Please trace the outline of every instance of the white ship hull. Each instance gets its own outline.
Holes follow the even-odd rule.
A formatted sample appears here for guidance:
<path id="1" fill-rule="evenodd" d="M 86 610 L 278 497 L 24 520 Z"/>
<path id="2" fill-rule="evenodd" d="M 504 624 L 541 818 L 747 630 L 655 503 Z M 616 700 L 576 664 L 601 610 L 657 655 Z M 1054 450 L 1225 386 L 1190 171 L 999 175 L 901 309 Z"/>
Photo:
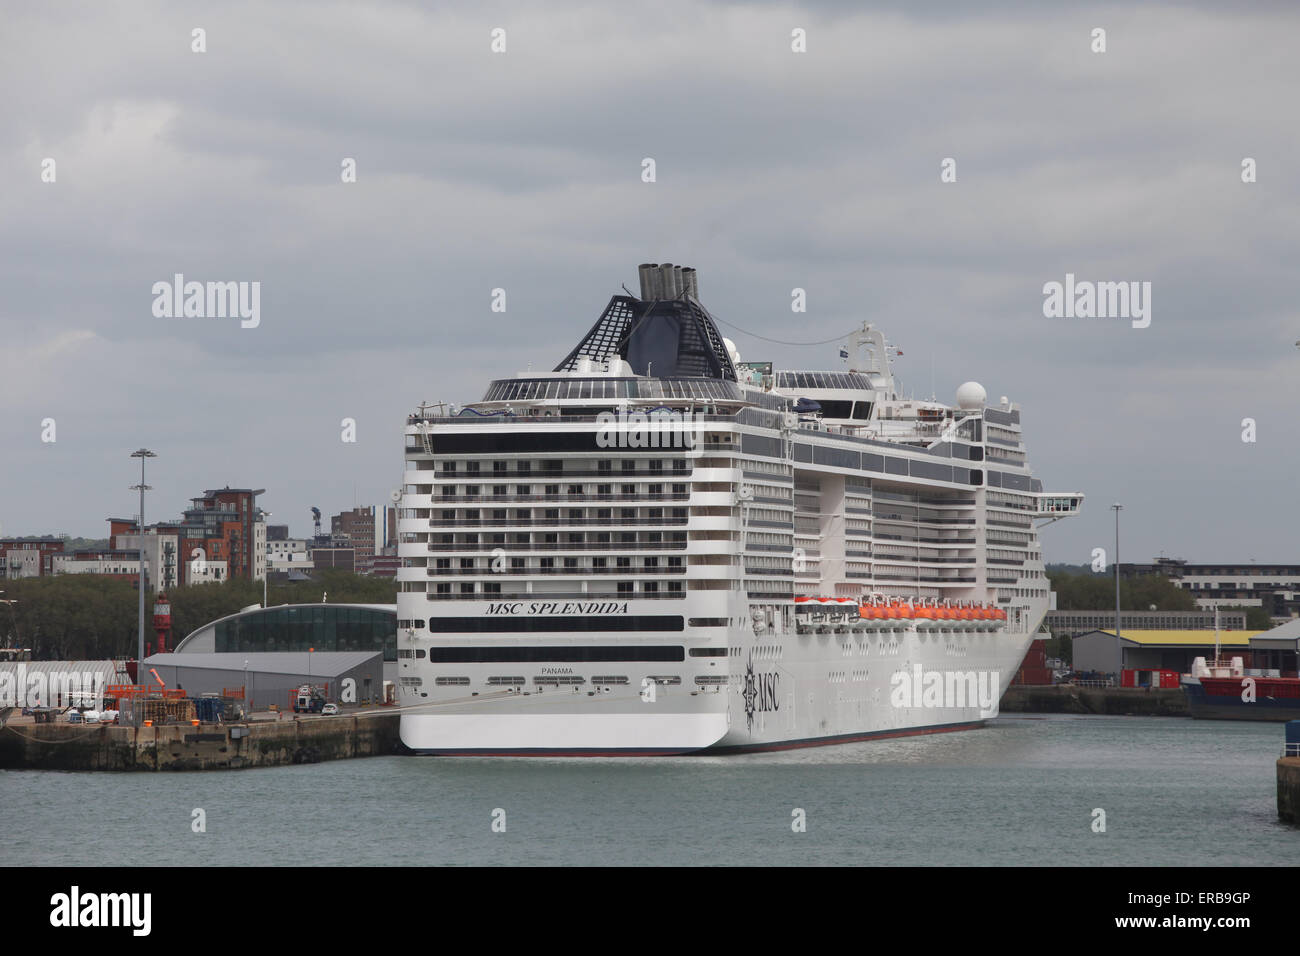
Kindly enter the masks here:
<path id="1" fill-rule="evenodd" d="M 592 666 L 572 668 L 585 683 L 546 688 L 528 684 L 406 709 L 401 718 L 401 740 L 413 752 L 432 755 L 563 756 L 633 756 L 774 750 L 978 728 L 997 713 L 998 703 L 1027 652 L 1031 634 L 1012 635 L 1003 630 L 973 633 L 951 629 L 922 630 L 912 623 L 905 628 L 757 638 L 747 629 L 728 633 L 730 654 L 693 675 L 726 681 L 706 687 L 684 672 L 680 685 L 655 682 L 653 695 L 647 693 L 651 679 L 673 669 L 660 663 L 618 667 L 628 684 L 607 686 L 594 682 Z M 503 668 L 499 663 L 458 666 L 455 671 L 479 687 Z M 941 674 L 944 686 L 932 678 L 927 700 L 925 678 Z"/>

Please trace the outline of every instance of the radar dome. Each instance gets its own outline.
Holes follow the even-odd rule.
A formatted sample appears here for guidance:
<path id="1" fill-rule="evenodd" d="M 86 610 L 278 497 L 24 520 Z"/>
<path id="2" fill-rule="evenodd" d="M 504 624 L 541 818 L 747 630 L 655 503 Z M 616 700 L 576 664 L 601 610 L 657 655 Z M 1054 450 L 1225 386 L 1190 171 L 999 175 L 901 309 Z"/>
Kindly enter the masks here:
<path id="1" fill-rule="evenodd" d="M 986 402 L 987 394 L 985 389 L 978 382 L 966 382 L 958 387 L 956 394 L 956 400 L 958 407 L 964 410 L 974 410 L 982 408 Z"/>
<path id="2" fill-rule="evenodd" d="M 740 354 L 735 343 L 731 339 L 724 337 L 723 339 L 724 345 L 733 364 L 740 362 Z"/>

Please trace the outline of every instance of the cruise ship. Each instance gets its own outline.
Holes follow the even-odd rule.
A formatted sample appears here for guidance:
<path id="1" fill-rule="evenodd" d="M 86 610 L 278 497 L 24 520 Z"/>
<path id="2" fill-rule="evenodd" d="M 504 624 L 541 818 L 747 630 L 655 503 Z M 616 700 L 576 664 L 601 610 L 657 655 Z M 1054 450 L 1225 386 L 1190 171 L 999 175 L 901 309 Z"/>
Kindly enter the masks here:
<path id="1" fill-rule="evenodd" d="M 1079 512 L 1083 494 L 1045 492 L 1026 462 L 1019 406 L 968 381 L 949 403 L 905 397 L 891 367 L 896 350 L 871 323 L 850 335 L 824 370 L 795 371 L 744 361 L 699 299 L 697 271 L 668 263 L 639 266 L 640 295 L 615 294 L 591 329 L 550 372 L 526 371 L 490 382 L 481 401 L 422 405 L 406 419 L 404 487 L 393 495 L 399 507 L 398 658 L 401 740 L 416 753 L 444 755 L 649 755 L 772 750 L 975 728 L 993 716 L 1050 603 L 1037 527 Z"/>

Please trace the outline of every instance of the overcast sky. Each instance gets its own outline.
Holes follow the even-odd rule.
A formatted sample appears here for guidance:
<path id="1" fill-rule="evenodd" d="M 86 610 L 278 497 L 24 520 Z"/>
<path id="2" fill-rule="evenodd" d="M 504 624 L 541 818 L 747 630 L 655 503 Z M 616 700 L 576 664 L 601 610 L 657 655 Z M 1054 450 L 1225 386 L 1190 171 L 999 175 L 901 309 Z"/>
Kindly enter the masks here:
<path id="1" fill-rule="evenodd" d="M 0 35 L 0 384 L 0 534 L 107 535 L 106 516 L 134 514 L 135 447 L 150 446 L 148 520 L 177 517 L 191 496 L 222 485 L 268 489 L 261 503 L 298 536 L 310 533 L 310 510 L 386 502 L 401 480 L 402 419 L 422 400 L 474 401 L 492 378 L 556 365 L 644 260 L 696 266 L 702 300 L 718 318 L 768 338 L 818 342 L 871 320 L 905 351 L 895 370 L 916 394 L 947 400 L 966 379 L 1021 404 L 1030 464 L 1048 489 L 1085 492 L 1085 512 L 1042 531 L 1046 559 L 1078 563 L 1113 541 L 1112 501 L 1123 502 L 1122 560 L 1298 561 L 1296 493 L 1300 472 L 1298 255 L 1300 12 L 1282 5 L 1192 5 L 1132 10 L 1125 5 L 1004 3 L 910 13 L 905 5 L 668 2 L 643 6 L 586 4 L 68 3 L 10 5 Z M 242 329 L 237 318 L 155 318 L 152 285 L 178 273 L 188 280 L 261 282 L 260 325 Z M 1151 326 L 1140 330 L 1123 318 L 1044 318 L 1043 284 L 1078 279 L 1152 282 Z M 796 368 L 839 368 L 836 346 L 776 346 L 724 326 L 745 358 Z M 792 288 L 807 290 L 807 314 L 790 312 Z M 357 420 L 357 442 L 340 441 L 342 418 Z M 807 30 L 807 53 L 791 52 L 792 29 Z M 939 181 L 944 158 L 956 159 L 957 182 Z M 1257 183 L 1242 183 L 1243 158 L 1257 161 Z M 506 289 L 507 312 L 489 310 L 495 287 Z M 206 53 L 191 52 L 193 28 L 206 30 Z M 341 162 L 356 159 L 356 183 L 341 182 Z M 641 182 L 643 158 L 655 159 L 657 182 Z M 506 53 L 490 51 L 494 27 L 505 29 Z M 1256 420 L 1257 441 L 1242 442 L 1243 418 Z M 1095 27 L 1106 29 L 1106 53 L 1092 52 Z M 41 181 L 44 159 L 55 159 L 55 182 Z M 55 420 L 55 442 L 42 441 L 43 420 Z"/>

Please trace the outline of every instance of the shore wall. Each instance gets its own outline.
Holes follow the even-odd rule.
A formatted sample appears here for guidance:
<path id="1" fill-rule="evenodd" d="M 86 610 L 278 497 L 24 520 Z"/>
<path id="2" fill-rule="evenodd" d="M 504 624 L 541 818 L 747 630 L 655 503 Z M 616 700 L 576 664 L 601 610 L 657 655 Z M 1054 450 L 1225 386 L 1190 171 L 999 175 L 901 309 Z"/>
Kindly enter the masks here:
<path id="1" fill-rule="evenodd" d="M 1277 760 L 1277 804 L 1279 819 L 1300 826 L 1300 757 L 1284 757 Z"/>
<path id="2" fill-rule="evenodd" d="M 1181 688 L 1147 690 L 1143 689 L 1077 687 L 1069 685 L 1051 686 L 1013 685 L 1007 690 L 1000 704 L 1000 713 L 1046 713 L 1089 714 L 1119 716 L 1190 716 L 1185 694 Z"/>
<path id="3" fill-rule="evenodd" d="M 406 752 L 398 737 L 399 714 L 385 712 L 235 724 L 173 725 L 138 728 L 107 725 L 29 724 L 0 728 L 0 769 L 99 770 L 109 771 L 208 770 L 278 766 Z"/>

